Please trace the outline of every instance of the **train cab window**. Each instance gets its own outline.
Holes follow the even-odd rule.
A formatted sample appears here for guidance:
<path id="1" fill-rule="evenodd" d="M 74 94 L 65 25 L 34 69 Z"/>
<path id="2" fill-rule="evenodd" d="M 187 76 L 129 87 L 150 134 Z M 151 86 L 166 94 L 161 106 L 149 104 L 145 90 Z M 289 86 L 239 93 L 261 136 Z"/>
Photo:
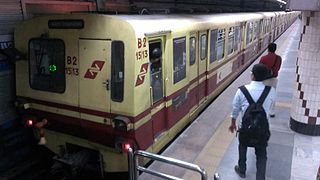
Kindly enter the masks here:
<path id="1" fill-rule="evenodd" d="M 173 76 L 174 84 L 182 80 L 186 77 L 186 38 L 184 37 L 182 38 L 177 38 L 173 40 L 173 70 L 174 74 Z"/>
<path id="2" fill-rule="evenodd" d="M 201 36 L 200 49 L 200 58 L 201 60 L 205 60 L 207 53 L 207 34 L 206 36 L 205 34 Z"/>
<path id="3" fill-rule="evenodd" d="M 31 88 L 37 90 L 53 92 L 60 93 L 64 93 L 66 84 L 65 75 L 65 45 L 63 41 L 59 39 L 47 39 L 37 38 L 29 40 L 29 58 L 28 56 L 29 62 L 29 83 Z"/>
<path id="4" fill-rule="evenodd" d="M 122 102 L 123 101 L 124 91 L 124 44 L 122 41 L 112 41 L 111 50 L 111 99 L 114 101 L 118 102 Z"/>
<path id="5" fill-rule="evenodd" d="M 150 62 L 150 81 L 152 89 L 152 97 L 153 103 L 154 103 L 162 99 L 163 97 L 163 88 L 162 61 L 162 53 L 161 46 L 162 48 L 161 41 L 153 41 L 149 42 Z"/>
<path id="6" fill-rule="evenodd" d="M 194 64 L 195 64 L 196 58 L 196 39 L 195 37 L 191 37 L 190 39 L 190 43 L 189 48 L 190 48 L 189 50 L 190 56 L 189 54 L 190 59 L 189 64 L 190 66 Z"/>

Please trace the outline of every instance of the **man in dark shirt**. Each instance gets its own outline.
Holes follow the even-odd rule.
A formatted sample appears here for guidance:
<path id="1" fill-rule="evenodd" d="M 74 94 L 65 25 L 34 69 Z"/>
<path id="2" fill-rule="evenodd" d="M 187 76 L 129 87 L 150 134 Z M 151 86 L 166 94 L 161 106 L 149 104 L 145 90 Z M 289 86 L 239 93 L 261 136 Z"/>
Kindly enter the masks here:
<path id="1" fill-rule="evenodd" d="M 276 89 L 278 80 L 277 79 L 278 73 L 281 66 L 282 60 L 280 56 L 275 53 L 277 46 L 275 43 L 270 43 L 268 46 L 268 54 L 264 56 L 262 56 L 259 63 L 263 64 L 267 66 L 271 73 L 269 77 L 265 81 L 264 79 L 264 84 L 268 86 L 272 86 L 275 90 Z M 270 117 L 275 117 L 275 106 L 274 108 L 275 102 L 270 110 Z"/>

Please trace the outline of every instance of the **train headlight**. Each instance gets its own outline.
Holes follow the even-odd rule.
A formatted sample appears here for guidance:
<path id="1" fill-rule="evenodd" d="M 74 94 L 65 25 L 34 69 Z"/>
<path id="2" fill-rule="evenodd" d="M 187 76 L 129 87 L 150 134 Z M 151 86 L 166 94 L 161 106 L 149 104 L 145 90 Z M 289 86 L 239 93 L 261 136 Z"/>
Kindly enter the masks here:
<path id="1" fill-rule="evenodd" d="M 118 130 L 125 131 L 129 131 L 131 129 L 130 126 L 130 120 L 126 117 L 120 116 L 115 117 L 112 121 L 112 124 L 113 128 Z"/>

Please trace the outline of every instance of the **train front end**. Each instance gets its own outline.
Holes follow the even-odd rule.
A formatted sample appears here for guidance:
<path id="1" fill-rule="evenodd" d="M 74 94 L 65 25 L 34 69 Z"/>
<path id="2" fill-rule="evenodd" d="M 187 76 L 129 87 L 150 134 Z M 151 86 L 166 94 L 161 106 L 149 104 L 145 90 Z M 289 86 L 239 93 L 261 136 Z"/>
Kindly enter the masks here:
<path id="1" fill-rule="evenodd" d="M 124 43 L 120 36 L 111 38 L 105 28 L 111 26 L 104 16 L 94 15 L 83 16 L 77 15 L 66 17 L 62 16 L 41 17 L 24 22 L 15 29 L 15 46 L 26 58 L 16 62 L 16 85 L 17 105 L 24 124 L 28 127 L 33 128 L 39 144 L 44 145 L 58 155 L 54 158 L 58 167 L 71 166 L 79 170 L 89 165 L 88 169 L 95 169 L 101 174 L 108 172 L 120 172 L 127 171 L 127 165 L 126 148 L 138 146 L 135 139 L 131 121 L 132 111 L 127 107 L 132 107 L 133 97 L 126 98 L 124 76 Z M 125 65 L 130 66 L 130 62 Z"/>

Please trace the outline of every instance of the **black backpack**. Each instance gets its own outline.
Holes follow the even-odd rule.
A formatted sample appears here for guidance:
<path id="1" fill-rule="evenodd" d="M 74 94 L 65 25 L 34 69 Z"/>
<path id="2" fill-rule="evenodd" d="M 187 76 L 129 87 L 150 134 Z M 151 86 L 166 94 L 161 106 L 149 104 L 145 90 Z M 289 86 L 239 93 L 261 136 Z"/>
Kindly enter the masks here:
<path id="1" fill-rule="evenodd" d="M 263 107 L 263 104 L 265 99 L 270 91 L 271 87 L 266 85 L 262 93 L 257 102 L 254 102 L 254 101 L 245 86 L 241 86 L 240 89 L 245 96 L 247 100 L 249 103 L 249 105 L 244 114 L 242 119 L 241 128 L 237 131 L 239 131 L 239 139 L 240 143 L 249 147 L 266 146 L 268 141 L 270 137 L 269 123 L 268 122 L 267 115 Z"/>

